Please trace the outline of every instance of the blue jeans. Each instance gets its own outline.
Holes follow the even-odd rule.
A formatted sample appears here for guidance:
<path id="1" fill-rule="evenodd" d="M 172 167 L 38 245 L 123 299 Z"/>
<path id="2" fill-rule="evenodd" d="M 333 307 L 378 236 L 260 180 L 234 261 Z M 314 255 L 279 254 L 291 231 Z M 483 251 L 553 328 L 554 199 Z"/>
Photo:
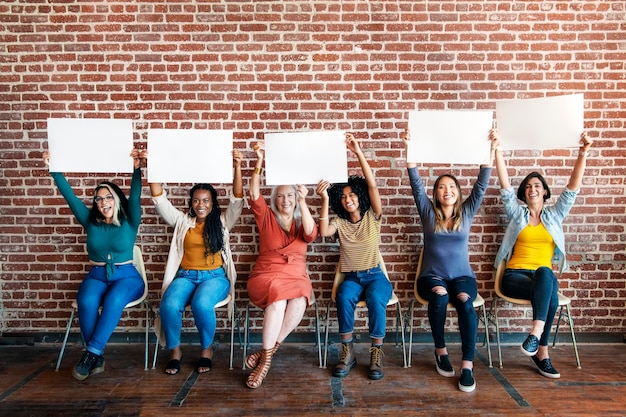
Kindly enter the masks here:
<path id="1" fill-rule="evenodd" d="M 447 303 L 452 303 L 458 313 L 458 323 L 462 346 L 462 360 L 474 361 L 477 332 L 477 318 L 473 303 L 477 295 L 477 285 L 474 277 L 461 277 L 454 279 L 444 279 L 436 277 L 419 277 L 418 282 L 418 291 L 421 297 L 428 300 L 428 315 L 435 346 L 438 349 L 446 347 L 444 335 L 444 331 L 447 314 Z M 439 295 L 431 290 L 436 286 L 446 287 L 447 295 Z M 459 293 L 466 293 L 470 297 L 464 302 L 458 299 Z"/>
<path id="2" fill-rule="evenodd" d="M 558 295 L 559 283 L 552 269 L 547 267 L 541 267 L 536 270 L 506 269 L 502 279 L 502 291 L 504 295 L 515 298 L 521 299 L 530 300 L 533 308 L 533 320 L 545 321 L 545 327 L 540 339 L 540 345 L 547 346 L 549 342 L 550 331 L 558 306 Z"/>
<path id="3" fill-rule="evenodd" d="M 190 304 L 196 327 L 198 329 L 202 349 L 208 349 L 213 342 L 216 328 L 216 322 L 215 305 L 226 297 L 230 290 L 230 283 L 223 268 L 212 270 L 186 270 L 181 268 L 164 293 L 161 301 L 160 310 L 161 322 L 166 339 L 167 349 L 173 349 L 179 346 L 182 327 L 182 319 L 186 306 Z"/>
<path id="4" fill-rule="evenodd" d="M 392 294 L 392 285 L 380 268 L 381 267 L 377 266 L 372 269 L 346 273 L 344 280 L 340 285 L 337 291 L 336 298 L 339 327 L 339 331 L 341 335 L 349 334 L 353 332 L 355 317 L 354 319 L 356 305 L 359 301 L 364 299 L 368 310 L 369 324 L 369 332 L 371 338 L 384 338 L 386 330 L 386 314 L 387 304 Z"/>
<path id="5" fill-rule="evenodd" d="M 113 275 L 107 280 L 106 266 L 92 266 L 89 272 L 79 287 L 77 295 L 78 314 L 80 327 L 87 351 L 102 356 L 106 345 L 121 317 L 124 308 L 128 303 L 141 297 L 144 291 L 144 281 L 133 264 L 115 265 Z"/>

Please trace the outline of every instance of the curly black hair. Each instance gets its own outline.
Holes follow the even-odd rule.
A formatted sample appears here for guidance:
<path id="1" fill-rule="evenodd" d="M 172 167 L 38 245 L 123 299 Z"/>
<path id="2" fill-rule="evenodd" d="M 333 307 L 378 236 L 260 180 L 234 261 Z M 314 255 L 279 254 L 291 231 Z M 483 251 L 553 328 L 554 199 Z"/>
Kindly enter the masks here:
<path id="1" fill-rule="evenodd" d="M 367 183 L 364 177 L 356 176 L 350 176 L 347 183 L 334 183 L 328 190 L 330 207 L 339 218 L 350 220 L 350 216 L 343 206 L 342 199 L 343 189 L 347 186 L 351 187 L 353 193 L 357 195 L 359 203 L 359 209 L 362 217 L 370 208 L 371 204 L 369 196 Z"/>

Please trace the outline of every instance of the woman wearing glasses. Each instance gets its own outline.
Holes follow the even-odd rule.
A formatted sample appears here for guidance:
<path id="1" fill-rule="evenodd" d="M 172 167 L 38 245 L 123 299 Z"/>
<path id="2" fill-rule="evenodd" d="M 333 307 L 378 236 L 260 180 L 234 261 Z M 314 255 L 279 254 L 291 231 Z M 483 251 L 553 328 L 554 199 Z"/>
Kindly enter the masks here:
<path id="1" fill-rule="evenodd" d="M 135 163 L 128 200 L 116 184 L 106 181 L 99 184 L 95 189 L 91 207 L 87 206 L 76 196 L 64 175 L 58 171 L 50 173 L 77 220 L 84 227 L 87 237 L 86 242 L 91 268 L 79 287 L 77 295 L 78 315 L 82 335 L 86 345 L 86 349 L 82 357 L 72 370 L 73 377 L 82 381 L 91 375 L 103 372 L 105 363 L 103 355 L 105 346 L 117 325 L 126 304 L 140 297 L 144 291 L 144 281 L 132 263 L 134 246 L 141 218 L 141 174 L 140 161 L 146 157 L 143 151 L 133 149 L 130 155 Z M 48 165 L 50 155 L 48 151 L 43 153 L 44 162 Z"/>

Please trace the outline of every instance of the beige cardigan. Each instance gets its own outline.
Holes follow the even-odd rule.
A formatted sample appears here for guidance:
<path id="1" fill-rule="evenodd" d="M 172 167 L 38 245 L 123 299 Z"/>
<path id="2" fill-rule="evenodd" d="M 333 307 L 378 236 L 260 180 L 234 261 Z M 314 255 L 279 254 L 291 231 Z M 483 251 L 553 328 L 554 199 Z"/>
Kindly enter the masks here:
<path id="1" fill-rule="evenodd" d="M 152 197 L 156 210 L 166 223 L 174 228 L 172 239 L 163 278 L 161 294 L 163 294 L 176 275 L 184 254 L 184 241 L 187 231 L 196 226 L 196 218 L 189 215 L 174 207 L 168 199 L 165 190 L 160 196 Z M 229 231 L 238 220 L 243 209 L 244 199 L 231 196 L 228 207 L 221 215 L 225 245 L 221 253 L 226 274 L 231 284 L 230 293 L 231 298 L 228 307 L 228 314 L 231 318 L 234 305 L 234 294 L 237 275 L 232 259 L 232 254 L 229 242 Z M 161 345 L 165 345 L 165 336 L 161 328 L 160 321 L 157 317 L 155 321 L 155 331 Z"/>

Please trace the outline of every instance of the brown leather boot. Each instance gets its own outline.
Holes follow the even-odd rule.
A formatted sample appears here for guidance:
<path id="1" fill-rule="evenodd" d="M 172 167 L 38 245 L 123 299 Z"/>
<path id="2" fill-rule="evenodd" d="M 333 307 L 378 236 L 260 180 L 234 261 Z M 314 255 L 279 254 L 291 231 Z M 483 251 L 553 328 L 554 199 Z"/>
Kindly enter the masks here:
<path id="1" fill-rule="evenodd" d="M 369 379 L 376 380 L 382 379 L 384 375 L 382 362 L 382 358 L 384 354 L 382 350 L 382 346 L 373 345 L 370 349 L 371 358 L 370 361 L 370 366 L 368 374 Z"/>
<path id="2" fill-rule="evenodd" d="M 249 369 L 253 369 L 257 366 L 260 359 L 262 355 L 262 351 L 258 351 L 248 356 L 245 363 L 247 368 Z M 275 354 L 278 349 L 280 345 L 280 342 L 276 342 L 275 346 L 271 349 L 272 351 L 272 355 Z"/>
<path id="3" fill-rule="evenodd" d="M 261 356 L 259 360 L 257 365 L 252 372 L 248 377 L 246 383 L 248 387 L 254 389 L 259 388 L 262 384 L 270 368 L 272 359 L 273 352 L 273 348 L 271 349 L 265 349 L 261 350 Z"/>
<path id="4" fill-rule="evenodd" d="M 341 343 L 342 350 L 339 364 L 334 368 L 333 377 L 346 377 L 349 373 L 357 364 L 356 356 L 355 356 L 353 344 L 352 342 L 346 343 Z"/>

